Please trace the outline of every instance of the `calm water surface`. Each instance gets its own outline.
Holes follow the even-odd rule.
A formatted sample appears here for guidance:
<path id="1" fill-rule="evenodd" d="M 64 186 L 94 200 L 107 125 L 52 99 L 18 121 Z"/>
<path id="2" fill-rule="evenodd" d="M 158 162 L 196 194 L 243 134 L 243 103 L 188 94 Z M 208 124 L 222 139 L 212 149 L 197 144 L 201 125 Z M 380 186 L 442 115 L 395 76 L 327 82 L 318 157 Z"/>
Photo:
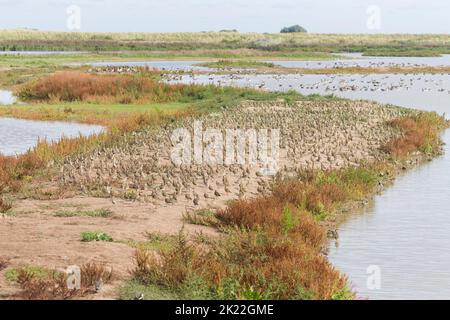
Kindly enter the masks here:
<path id="1" fill-rule="evenodd" d="M 80 135 L 89 135 L 99 133 L 104 129 L 100 126 L 87 125 L 63 122 L 33 121 L 8 118 L 0 118 L 0 154 L 7 155 L 14 155 L 23 153 L 34 146 L 35 146 L 39 139 L 47 139 L 47 141 L 54 141 L 58 140 L 62 137 L 76 137 Z"/>
<path id="2" fill-rule="evenodd" d="M 58 140 L 62 137 L 76 137 L 80 135 L 89 135 L 101 132 L 104 127 L 90 125 L 62 122 L 34 121 L 9 118 L 0 118 L 0 154 L 7 155 L 14 155 L 23 153 L 34 146 L 40 138 L 49 141 L 54 141 Z M 9 105 L 18 102 L 10 90 L 0 90 L 0 108 L 4 105 Z"/>
<path id="3" fill-rule="evenodd" d="M 450 66 L 450 55 L 443 55 L 439 57 L 379 57 L 363 56 L 359 53 L 351 53 L 347 54 L 338 54 L 351 59 L 341 59 L 326 61 L 269 61 L 275 64 L 290 68 L 322 68 L 345 67 L 375 67 L 398 66 L 421 67 L 428 66 L 434 67 L 441 66 Z"/>
<path id="4" fill-rule="evenodd" d="M 312 61 L 266 61 L 288 68 L 313 68 L 311 69 L 322 68 L 351 67 L 376 67 L 399 66 L 419 67 L 430 66 L 450 66 L 450 55 L 444 55 L 440 57 L 431 58 L 409 57 L 364 57 L 360 54 L 341 54 L 351 59 L 322 60 Z M 113 62 L 112 61 L 99 62 L 89 63 L 89 65 L 96 66 L 125 66 L 136 67 L 134 66 L 151 67 L 164 70 L 181 71 L 187 71 L 191 70 L 198 71 L 211 71 L 216 69 L 197 65 L 205 61 L 121 61 Z"/>
<path id="5" fill-rule="evenodd" d="M 406 173 L 397 179 L 393 186 L 374 199 L 373 203 L 362 212 L 351 216 L 340 228 L 338 245 L 331 244 L 329 258 L 336 267 L 348 276 L 353 287 L 362 298 L 377 299 L 450 299 L 450 130 L 442 136 L 446 144 L 445 155 Z M 450 113 L 450 74 L 441 75 L 315 75 L 291 75 L 279 76 L 269 75 L 232 77 L 235 79 L 227 79 L 223 77 L 186 77 L 181 80 L 186 82 L 231 84 L 241 86 L 258 87 L 262 85 L 269 90 L 288 90 L 293 89 L 305 94 L 317 93 L 330 94 L 353 99 L 366 99 L 403 106 L 446 113 Z M 369 266 L 377 266 L 381 273 L 381 288 L 377 290 L 370 290 L 367 285 Z"/>
<path id="6" fill-rule="evenodd" d="M 117 66 L 140 67 L 149 67 L 158 69 L 162 70 L 177 71 L 187 71 L 191 70 L 204 71 L 213 70 L 213 69 L 206 67 L 199 66 L 198 64 L 202 63 L 202 61 L 128 61 L 122 61 L 120 62 L 98 62 L 90 63 L 88 64 L 97 67 L 104 67 L 108 66 L 113 67 Z"/>
<path id="7" fill-rule="evenodd" d="M 352 215 L 340 228 L 338 246 L 331 245 L 330 259 L 337 268 L 347 274 L 359 295 L 373 299 L 450 299 L 450 175 L 448 171 L 450 167 L 450 130 L 442 136 L 447 143 L 445 155 L 398 178 L 394 185 L 375 198 L 374 202 L 360 214 Z M 367 268 L 372 265 L 379 266 L 381 274 L 381 288 L 377 290 L 369 290 L 366 283 L 368 278 Z"/>
<path id="8" fill-rule="evenodd" d="M 0 90 L 0 105 L 7 105 L 14 104 L 17 100 L 14 96 L 11 91 L 5 90 Z"/>

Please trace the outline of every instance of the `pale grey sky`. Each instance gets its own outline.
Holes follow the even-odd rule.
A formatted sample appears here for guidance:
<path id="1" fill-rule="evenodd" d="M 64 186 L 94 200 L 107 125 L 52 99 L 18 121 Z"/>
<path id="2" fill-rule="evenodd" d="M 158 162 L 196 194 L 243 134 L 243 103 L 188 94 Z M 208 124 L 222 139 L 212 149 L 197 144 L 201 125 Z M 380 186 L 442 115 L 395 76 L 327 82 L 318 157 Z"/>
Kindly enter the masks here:
<path id="1" fill-rule="evenodd" d="M 117 0 L 0 0 L 0 29 L 21 28 L 34 28 L 48 30 L 68 31 L 66 26 L 68 5 L 77 5 L 81 10 L 81 31 L 133 31 L 156 32 L 203 31 L 217 31 L 221 29 L 237 29 L 243 32 L 277 32 L 284 26 L 300 24 L 311 32 L 330 33 L 450 33 L 450 1 L 446 0 L 277 0 Z M 380 29 L 371 29 L 367 27 L 368 16 L 367 8 L 374 5 L 380 8 Z"/>

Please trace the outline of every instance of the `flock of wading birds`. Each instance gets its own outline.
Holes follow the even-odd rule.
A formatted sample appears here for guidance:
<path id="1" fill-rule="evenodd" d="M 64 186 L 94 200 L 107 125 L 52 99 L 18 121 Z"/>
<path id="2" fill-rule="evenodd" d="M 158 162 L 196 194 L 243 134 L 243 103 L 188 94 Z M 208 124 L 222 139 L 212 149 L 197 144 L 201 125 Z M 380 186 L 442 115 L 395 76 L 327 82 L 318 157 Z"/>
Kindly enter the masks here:
<path id="1" fill-rule="evenodd" d="M 386 121 L 399 117 L 406 111 L 400 108 L 361 101 L 300 101 L 292 105 L 281 102 L 270 103 L 262 102 L 245 102 L 243 105 L 216 113 L 207 114 L 195 119 L 183 119 L 159 128 L 152 128 L 139 132 L 125 135 L 118 145 L 97 150 L 90 154 L 67 159 L 60 172 L 60 184 L 75 187 L 87 194 L 131 199 L 152 204 L 156 206 L 179 204 L 188 207 L 194 207 L 211 205 L 218 200 L 227 200 L 239 197 L 247 197 L 269 191 L 274 178 L 294 174 L 305 169 L 322 169 L 339 168 L 385 157 L 380 147 L 398 134 L 386 125 Z M 201 121 L 203 128 L 213 128 L 225 134 L 228 129 L 262 129 L 279 129 L 279 154 L 276 160 L 279 171 L 276 176 L 261 174 L 260 165 L 248 164 L 173 164 L 171 152 L 176 144 L 171 137 L 175 129 L 183 128 L 193 133 L 195 121 Z M 246 141 L 246 155 L 249 148 L 249 141 Z"/>

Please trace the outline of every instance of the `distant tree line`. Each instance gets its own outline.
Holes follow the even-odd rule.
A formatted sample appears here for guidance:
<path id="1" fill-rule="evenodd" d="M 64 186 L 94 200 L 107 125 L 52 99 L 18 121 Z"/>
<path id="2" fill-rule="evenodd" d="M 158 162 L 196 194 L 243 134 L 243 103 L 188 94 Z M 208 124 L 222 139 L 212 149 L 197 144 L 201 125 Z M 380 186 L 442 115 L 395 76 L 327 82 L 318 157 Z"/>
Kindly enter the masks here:
<path id="1" fill-rule="evenodd" d="M 279 32 L 284 33 L 306 33 L 307 31 L 306 29 L 299 25 L 294 25 L 289 27 L 285 27 Z"/>

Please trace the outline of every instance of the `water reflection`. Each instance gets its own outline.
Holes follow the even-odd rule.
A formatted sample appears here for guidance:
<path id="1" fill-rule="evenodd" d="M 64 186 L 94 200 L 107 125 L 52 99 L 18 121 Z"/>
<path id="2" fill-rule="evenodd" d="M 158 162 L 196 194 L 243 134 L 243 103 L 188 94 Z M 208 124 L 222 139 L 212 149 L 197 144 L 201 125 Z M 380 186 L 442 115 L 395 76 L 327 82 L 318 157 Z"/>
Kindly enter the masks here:
<path id="1" fill-rule="evenodd" d="M 13 155 L 23 153 L 37 144 L 38 139 L 47 139 L 47 141 L 54 141 L 59 140 L 62 136 L 69 137 L 76 137 L 80 135 L 89 135 L 101 132 L 104 127 L 90 125 L 62 122 L 35 121 L 6 118 L 0 118 L 0 154 L 7 155 Z"/>

